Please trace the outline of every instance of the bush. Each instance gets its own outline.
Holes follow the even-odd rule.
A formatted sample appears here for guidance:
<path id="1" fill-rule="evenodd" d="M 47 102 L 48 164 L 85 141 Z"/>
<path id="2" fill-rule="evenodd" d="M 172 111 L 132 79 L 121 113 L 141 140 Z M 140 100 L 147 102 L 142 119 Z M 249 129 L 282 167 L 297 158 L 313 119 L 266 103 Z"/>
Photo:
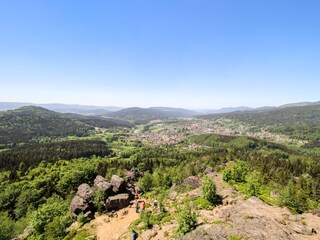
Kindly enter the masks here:
<path id="1" fill-rule="evenodd" d="M 54 220 L 46 225 L 45 232 L 46 239 L 53 240 L 59 239 L 63 239 L 66 234 L 65 229 L 66 231 L 66 227 L 64 223 L 60 217 L 55 217 Z"/>
<path id="2" fill-rule="evenodd" d="M 139 179 L 138 183 L 144 192 L 147 192 L 151 190 L 153 186 L 153 179 L 152 175 L 148 172 L 146 172 L 143 177 Z"/>
<path id="3" fill-rule="evenodd" d="M 297 188 L 296 184 L 291 180 L 285 188 L 280 193 L 280 204 L 286 206 L 295 212 L 300 213 L 304 212 L 305 211 L 310 208 L 309 204 L 312 202 L 307 196 L 307 194 L 301 189 Z"/>
<path id="4" fill-rule="evenodd" d="M 224 169 L 223 174 L 223 179 L 228 182 L 232 180 L 236 182 L 245 182 L 245 178 L 249 171 L 250 170 L 249 167 L 248 163 L 247 163 L 243 161 L 237 160 L 234 164 Z"/>
<path id="5" fill-rule="evenodd" d="M 78 233 L 77 234 L 74 239 L 77 240 L 84 240 L 88 237 L 90 236 L 90 232 L 89 234 L 86 230 L 84 230 Z"/>
<path id="6" fill-rule="evenodd" d="M 178 227 L 176 231 L 176 232 L 178 236 L 182 236 L 194 229 L 195 229 L 196 225 L 196 215 L 194 212 L 193 214 L 189 205 L 185 205 L 183 209 L 180 212 L 178 216 Z"/>
<path id="7" fill-rule="evenodd" d="M 246 192 L 248 196 L 256 196 L 260 195 L 261 191 L 261 173 L 255 170 L 253 172 L 248 174 L 246 177 Z"/>
<path id="8" fill-rule="evenodd" d="M 3 240 L 10 240 L 14 235 L 14 220 L 12 220 L 9 216 L 7 212 L 1 212 L 0 215 L 0 239 Z"/>
<path id="9" fill-rule="evenodd" d="M 140 216 L 141 219 L 144 224 L 144 228 L 150 229 L 152 227 L 151 220 L 151 213 L 148 211 L 141 211 Z"/>
<path id="10" fill-rule="evenodd" d="M 92 202 L 98 212 L 100 213 L 105 209 L 105 205 L 104 203 L 105 199 L 105 195 L 104 191 L 100 189 L 96 189 L 94 192 L 94 194 Z"/>
<path id="11" fill-rule="evenodd" d="M 210 202 L 202 197 L 199 197 L 194 200 L 194 204 L 197 210 L 204 209 L 208 210 L 211 206 L 211 202 Z"/>
<path id="12" fill-rule="evenodd" d="M 77 217 L 77 222 L 79 223 L 79 227 L 81 227 L 89 221 L 88 218 L 84 217 L 84 214 L 81 212 Z"/>
<path id="13" fill-rule="evenodd" d="M 201 188 L 203 196 L 203 198 L 210 202 L 212 205 L 216 205 L 220 203 L 220 198 L 218 194 L 216 192 L 216 187 L 213 181 L 208 177 L 204 177 L 202 181 L 202 185 Z"/>
<path id="14" fill-rule="evenodd" d="M 70 218 L 68 213 L 69 207 L 67 203 L 60 197 L 56 195 L 53 195 L 52 197 L 48 199 L 46 203 L 42 205 L 41 206 L 38 210 L 33 213 L 32 220 L 32 225 L 34 229 L 34 234 L 39 235 L 43 234 L 47 225 L 48 224 L 53 221 L 56 217 L 63 217 L 66 219 L 63 224 L 69 224 L 70 222 Z"/>

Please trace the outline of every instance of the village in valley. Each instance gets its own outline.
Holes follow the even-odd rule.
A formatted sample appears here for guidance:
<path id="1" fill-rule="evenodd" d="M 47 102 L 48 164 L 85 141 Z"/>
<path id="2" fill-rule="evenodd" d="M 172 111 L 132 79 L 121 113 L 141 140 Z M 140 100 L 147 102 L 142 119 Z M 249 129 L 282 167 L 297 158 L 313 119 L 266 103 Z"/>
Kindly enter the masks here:
<path id="1" fill-rule="evenodd" d="M 169 145 L 180 143 L 186 140 L 189 136 L 205 134 L 214 134 L 230 136 L 245 136 L 269 140 L 281 143 L 290 143 L 298 145 L 303 145 L 308 143 L 306 140 L 296 139 L 273 133 L 265 129 L 261 129 L 253 131 L 251 127 L 244 124 L 227 119 L 221 118 L 214 120 L 207 120 L 188 118 L 180 121 L 171 122 L 158 120 L 149 122 L 148 124 L 136 127 L 129 136 L 127 140 L 130 141 L 138 141 L 150 146 Z M 183 148 L 191 150 L 201 147 L 194 143 Z"/>

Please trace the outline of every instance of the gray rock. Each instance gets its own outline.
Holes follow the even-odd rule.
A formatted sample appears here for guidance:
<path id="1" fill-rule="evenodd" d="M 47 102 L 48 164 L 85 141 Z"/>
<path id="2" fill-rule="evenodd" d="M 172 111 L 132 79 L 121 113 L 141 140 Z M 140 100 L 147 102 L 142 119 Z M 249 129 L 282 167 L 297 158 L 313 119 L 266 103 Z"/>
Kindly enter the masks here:
<path id="1" fill-rule="evenodd" d="M 96 240 L 96 237 L 94 236 L 89 236 L 84 239 L 86 240 Z"/>
<path id="2" fill-rule="evenodd" d="M 114 196 L 109 197 L 106 201 L 106 207 L 107 211 L 114 210 L 118 210 L 126 207 L 129 206 L 130 202 L 130 199 L 129 194 L 125 193 L 121 193 L 123 194 L 118 194 Z"/>
<path id="3" fill-rule="evenodd" d="M 213 173 L 213 169 L 210 167 L 204 170 L 206 171 L 202 172 L 206 175 L 212 173 Z"/>
<path id="4" fill-rule="evenodd" d="M 124 176 L 128 179 L 126 180 L 132 181 L 136 181 L 141 174 L 137 169 L 133 167 L 134 168 L 132 168 L 128 171 L 127 169 L 124 173 Z"/>
<path id="5" fill-rule="evenodd" d="M 313 228 L 303 225 L 302 224 L 297 222 L 294 222 L 290 224 L 290 228 L 295 232 L 299 234 L 308 235 L 313 235 L 315 231 Z"/>
<path id="6" fill-rule="evenodd" d="M 112 186 L 112 191 L 115 193 L 124 192 L 126 187 L 125 182 L 126 181 L 122 178 L 116 175 L 113 175 L 110 182 Z"/>
<path id="7" fill-rule="evenodd" d="M 94 187 L 102 190 L 108 193 L 108 192 L 112 190 L 112 186 L 111 183 L 110 183 L 103 177 L 99 175 L 95 178 L 94 183 Z"/>
<path id="8" fill-rule="evenodd" d="M 153 238 L 157 235 L 157 232 L 155 230 L 152 229 L 144 231 L 141 235 L 141 238 L 144 239 L 149 240 Z"/>
<path id="9" fill-rule="evenodd" d="M 72 217 L 75 219 L 77 218 L 77 214 L 78 215 L 81 213 L 85 213 L 89 211 L 90 211 L 90 207 L 88 203 L 82 198 L 76 195 L 72 200 L 70 205 L 70 209 Z"/>
<path id="10" fill-rule="evenodd" d="M 273 213 L 274 208 L 268 205 L 256 197 L 251 197 L 245 201 L 237 203 L 229 207 L 222 209 L 217 216 L 221 220 L 221 224 L 208 225 L 204 225 L 189 233 L 182 237 L 181 239 L 190 240 L 210 239 L 225 240 L 231 235 L 244 237 L 244 239 L 259 240 L 292 240 L 297 239 L 293 234 L 293 232 L 284 225 L 275 220 L 278 215 Z M 304 229 L 297 228 L 296 231 L 300 230 L 304 231 Z"/>
<path id="11" fill-rule="evenodd" d="M 83 184 L 82 184 L 78 187 L 77 196 L 78 196 L 88 202 L 90 201 L 90 200 L 93 196 L 93 192 L 89 185 L 85 183 Z"/>
<path id="12" fill-rule="evenodd" d="M 183 184 L 188 184 L 194 187 L 195 188 L 197 188 L 201 186 L 201 178 L 197 176 L 191 176 L 187 178 L 183 181 Z"/>
<path id="13" fill-rule="evenodd" d="M 135 193 L 136 191 L 139 195 L 142 191 L 142 190 L 140 186 L 135 186 Z"/>
<path id="14" fill-rule="evenodd" d="M 168 198 L 172 200 L 175 200 L 178 195 L 179 194 L 175 191 L 171 191 L 168 195 Z"/>

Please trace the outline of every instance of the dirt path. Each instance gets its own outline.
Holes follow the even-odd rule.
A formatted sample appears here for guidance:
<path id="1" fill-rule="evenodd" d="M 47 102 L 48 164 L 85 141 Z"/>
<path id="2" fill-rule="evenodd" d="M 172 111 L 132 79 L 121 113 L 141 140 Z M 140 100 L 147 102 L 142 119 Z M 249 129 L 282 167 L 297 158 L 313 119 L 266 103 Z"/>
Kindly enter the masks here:
<path id="1" fill-rule="evenodd" d="M 138 218 L 139 218 L 139 214 L 136 213 L 134 207 L 128 207 L 117 212 L 117 216 L 110 218 L 106 215 L 103 215 L 98 217 L 94 220 L 92 224 L 96 226 L 96 235 L 98 240 L 116 240 L 120 238 L 122 236 L 128 234 L 129 236 L 129 227 L 132 222 Z"/>
<path id="2" fill-rule="evenodd" d="M 117 216 L 113 217 L 112 218 L 106 215 L 99 216 L 92 222 L 92 226 L 95 226 L 95 232 L 98 240 L 118 240 L 131 239 L 131 235 L 129 229 L 130 224 L 135 220 L 139 218 L 139 214 L 136 213 L 134 207 L 128 207 L 128 208 L 117 211 Z M 229 203 L 227 205 L 243 200 L 242 195 L 236 191 L 228 184 L 224 182 L 220 173 L 212 173 L 208 175 L 214 180 L 217 188 L 217 193 L 223 197 L 224 201 Z M 153 229 L 145 231 L 138 238 L 142 240 L 147 239 L 153 240 L 172 239 L 174 238 L 171 236 L 167 236 L 166 232 L 172 232 L 176 226 L 176 222 L 172 223 L 169 223 L 162 227 L 157 229 Z M 202 217 L 199 219 L 202 223 L 204 218 L 208 221 L 213 222 L 216 218 L 215 216 L 218 211 L 221 211 L 221 208 L 225 208 L 229 206 L 220 206 L 213 211 L 205 210 L 200 211 Z M 199 188 L 194 190 L 186 194 L 188 195 L 201 195 L 201 190 Z M 156 236 L 149 236 L 154 235 Z"/>

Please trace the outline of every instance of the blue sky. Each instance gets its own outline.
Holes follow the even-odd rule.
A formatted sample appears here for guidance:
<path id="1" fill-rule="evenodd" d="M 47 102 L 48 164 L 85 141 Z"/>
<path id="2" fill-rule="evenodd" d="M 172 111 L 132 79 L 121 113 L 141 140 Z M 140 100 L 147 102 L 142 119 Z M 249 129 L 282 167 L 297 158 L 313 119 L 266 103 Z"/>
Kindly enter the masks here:
<path id="1" fill-rule="evenodd" d="M 41 103 L 61 103 L 127 106 L 166 106 L 196 108 L 214 108 L 245 105 L 250 106 L 279 105 L 292 102 L 309 101 L 319 101 L 320 75 L 320 1 L 316 0 L 267 0 L 263 1 L 251 0 L 156 0 L 152 1 L 130 0 L 95 1 L 67 0 L 45 0 L 33 1 L 1 0 L 0 5 L 0 101 L 17 101 Z"/>

